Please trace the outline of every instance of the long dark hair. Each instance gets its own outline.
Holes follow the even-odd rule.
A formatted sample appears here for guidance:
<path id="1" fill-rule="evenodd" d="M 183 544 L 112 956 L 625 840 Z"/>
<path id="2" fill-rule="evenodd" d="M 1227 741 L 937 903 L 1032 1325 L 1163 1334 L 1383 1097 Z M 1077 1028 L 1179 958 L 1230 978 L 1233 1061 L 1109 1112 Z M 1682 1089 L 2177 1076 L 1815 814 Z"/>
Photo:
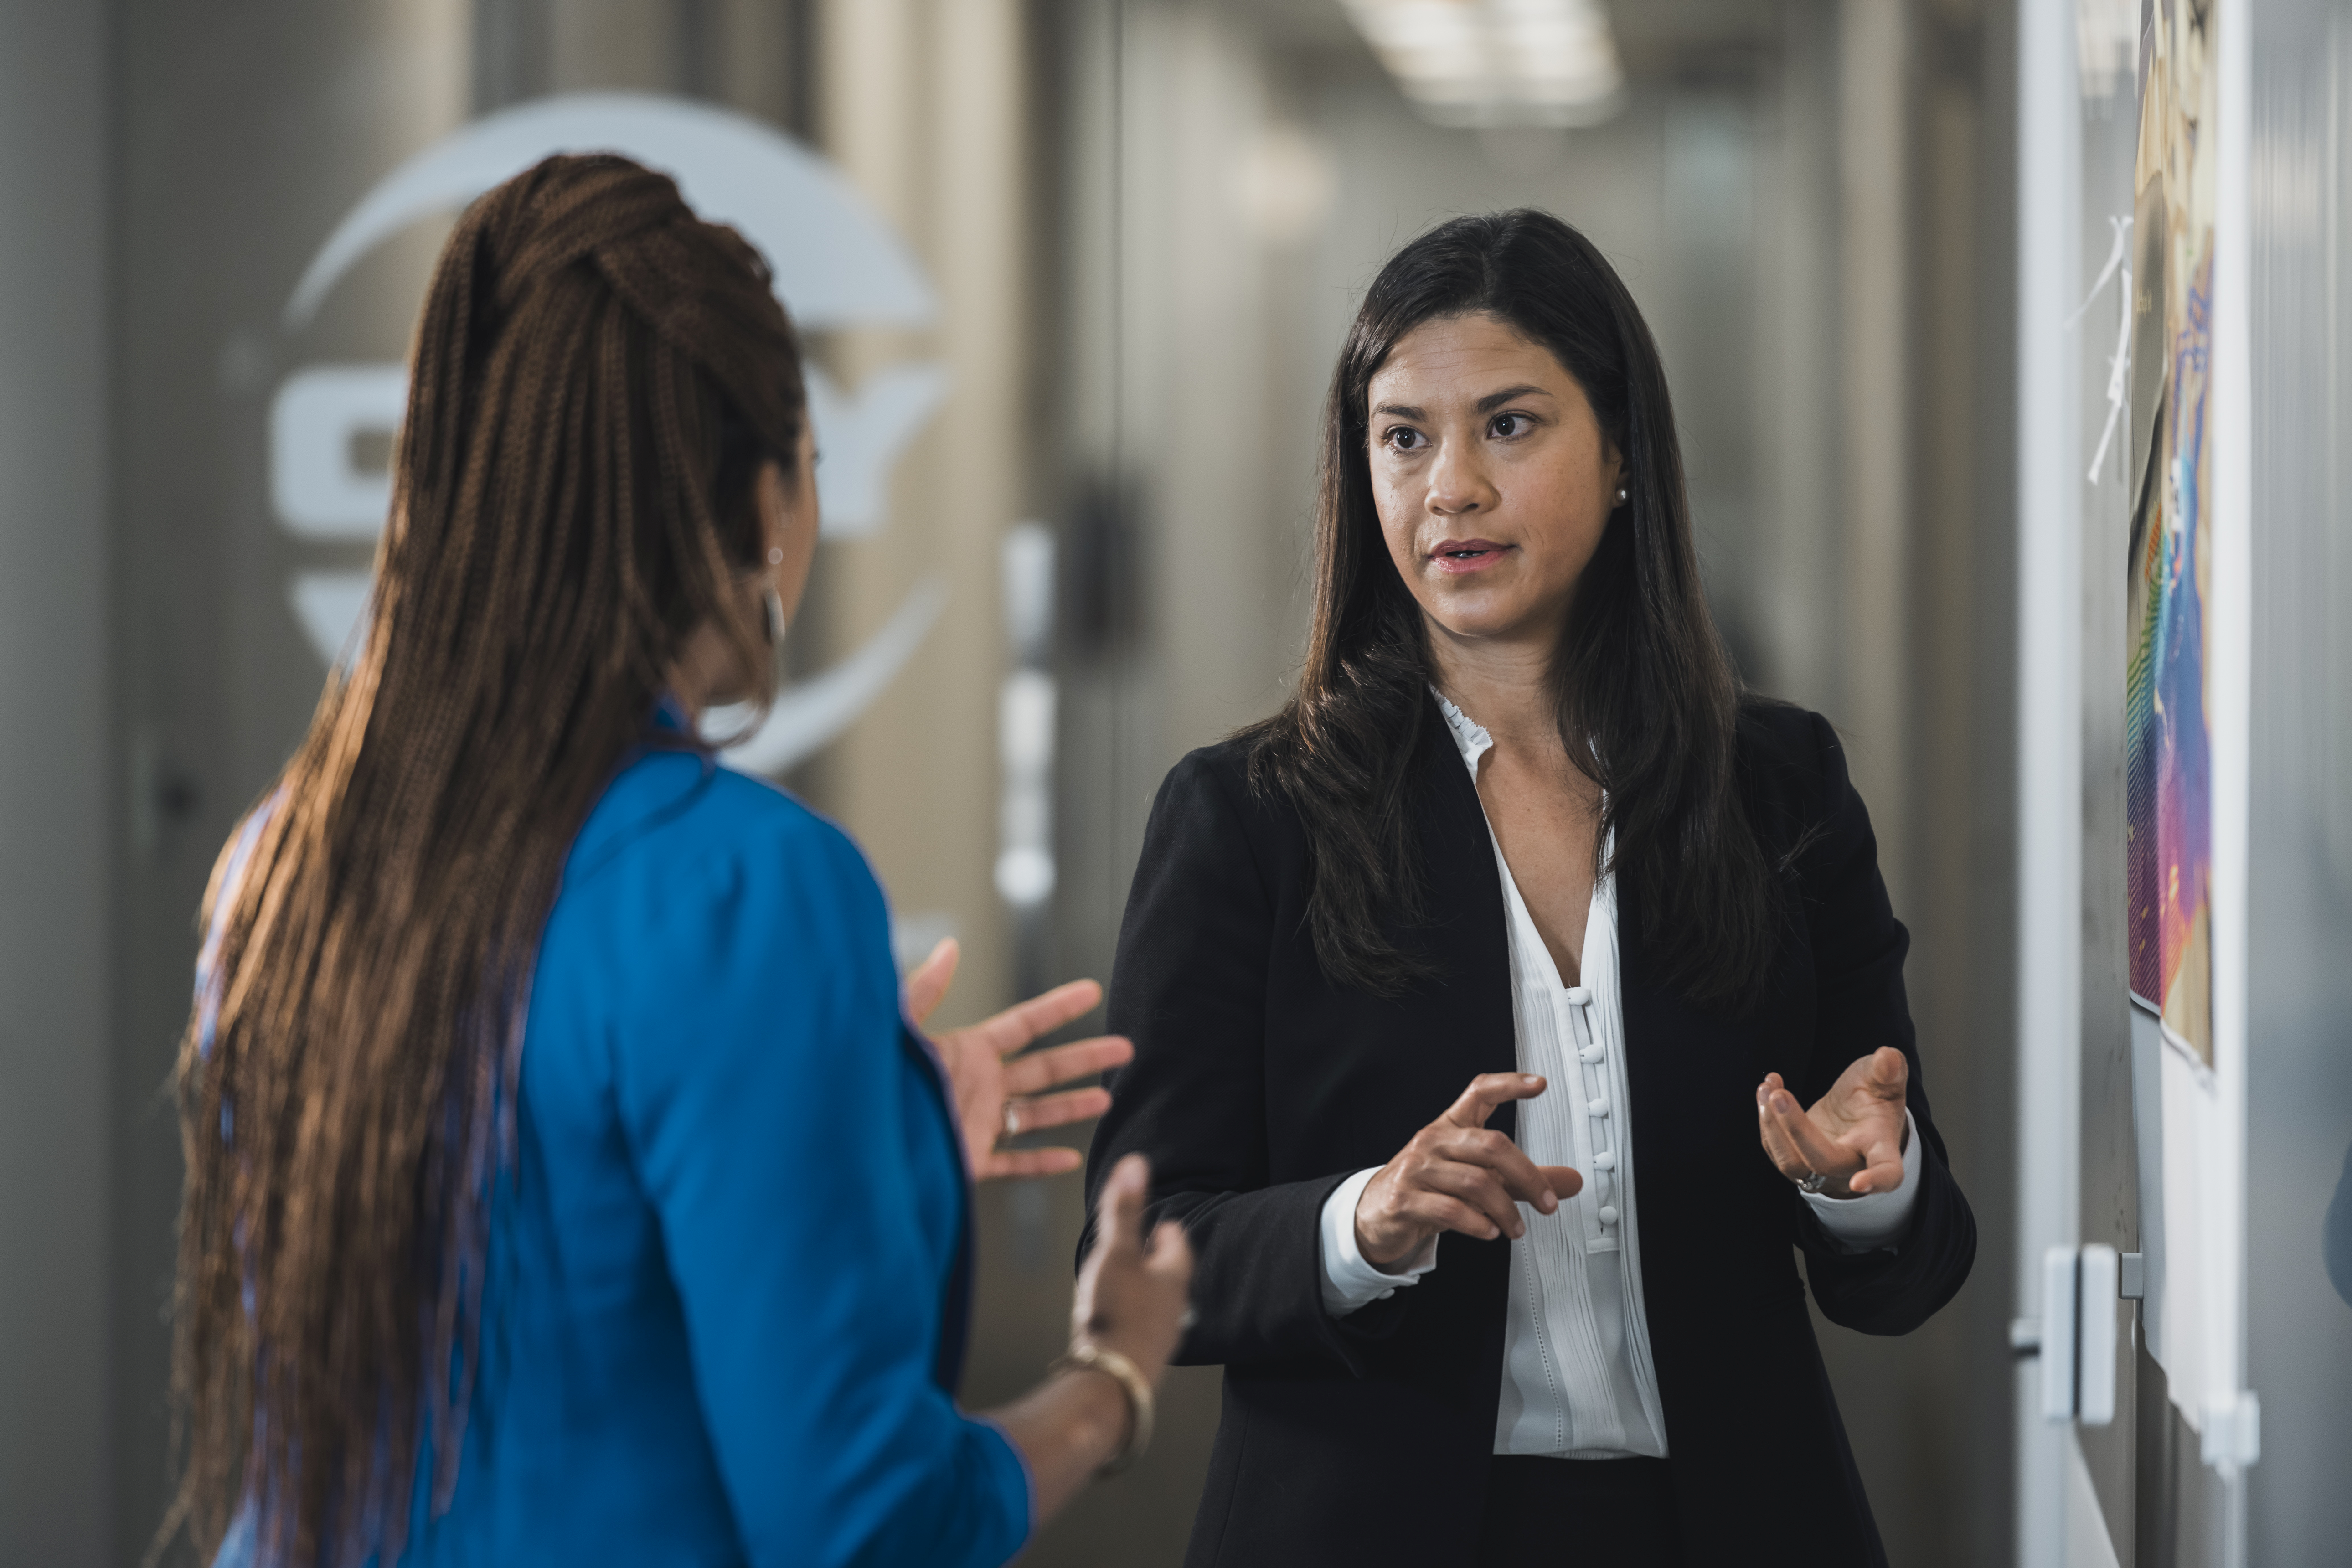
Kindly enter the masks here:
<path id="1" fill-rule="evenodd" d="M 1552 353 L 1580 386 L 1622 462 L 1626 495 L 1579 584 L 1552 673 L 1559 731 L 1570 759 L 1606 792 L 1601 844 L 1613 840 L 1613 868 L 1661 981 L 1704 1005 L 1736 1005 L 1755 992 L 1774 953 L 1779 916 L 1770 873 L 1741 805 L 1734 738 L 1740 689 L 1701 591 L 1673 411 L 1657 347 L 1622 280 L 1590 240 L 1553 216 L 1528 209 L 1452 219 L 1405 245 L 1378 274 L 1355 319 L 1330 383 L 1320 464 L 1314 609 L 1308 648 L 1294 700 L 1250 734 L 1252 778 L 1297 805 L 1312 860 L 1308 921 L 1321 965 L 1334 981 L 1387 994 L 1428 973 L 1427 960 L 1399 936 L 1419 919 L 1422 888 L 1409 795 L 1410 761 L 1432 712 L 1423 614 L 1391 561 L 1374 503 L 1368 451 L 1368 385 L 1402 337 L 1432 319 L 1487 313 Z"/>
<path id="2" fill-rule="evenodd" d="M 492 1177 L 508 1151 L 530 965 L 569 845 L 613 772 L 640 738 L 688 634 L 715 622 L 763 683 L 772 668 L 745 584 L 764 562 L 753 485 L 761 460 L 795 466 L 805 405 L 798 344 L 757 256 L 735 233 L 698 221 L 669 180 L 614 156 L 553 158 L 486 195 L 463 216 L 441 256 L 414 343 L 413 379 L 363 651 L 328 685 L 307 736 L 213 878 L 206 942 L 217 957 L 179 1056 L 179 1091 L 187 1176 L 181 1222 L 174 1373 L 185 1454 L 168 1534 L 184 1522 L 209 1562 L 239 1496 L 258 1504 L 265 1563 L 398 1559 L 424 1435 L 434 1439 L 436 1507 L 446 1506 L 464 1436 Z"/>

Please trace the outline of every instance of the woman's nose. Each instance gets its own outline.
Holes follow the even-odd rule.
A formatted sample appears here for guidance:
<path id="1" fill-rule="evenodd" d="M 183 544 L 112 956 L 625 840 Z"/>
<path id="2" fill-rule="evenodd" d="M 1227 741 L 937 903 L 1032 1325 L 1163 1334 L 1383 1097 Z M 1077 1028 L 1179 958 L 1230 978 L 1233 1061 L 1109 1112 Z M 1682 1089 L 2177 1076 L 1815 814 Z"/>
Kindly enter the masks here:
<path id="1" fill-rule="evenodd" d="M 1427 503 L 1433 514 L 1455 516 L 1491 507 L 1495 495 L 1479 464 L 1466 458 L 1442 449 L 1431 469 Z"/>

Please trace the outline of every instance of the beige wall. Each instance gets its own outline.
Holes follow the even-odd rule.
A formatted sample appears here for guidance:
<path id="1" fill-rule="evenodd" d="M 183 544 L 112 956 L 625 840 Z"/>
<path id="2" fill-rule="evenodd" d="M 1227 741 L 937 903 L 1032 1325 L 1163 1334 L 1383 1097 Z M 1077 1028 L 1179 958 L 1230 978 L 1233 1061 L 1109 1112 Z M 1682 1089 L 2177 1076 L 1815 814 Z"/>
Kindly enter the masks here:
<path id="1" fill-rule="evenodd" d="M 1025 287 L 1036 246 L 1028 205 L 1027 44 L 1024 10 L 1014 0 L 837 0 L 819 15 L 821 144 L 909 245 L 938 291 L 937 326 L 918 332 L 838 332 L 818 351 L 850 394 L 866 374 L 907 359 L 936 360 L 946 367 L 946 402 L 897 464 L 887 526 L 872 537 L 827 544 L 816 568 L 832 657 L 847 652 L 895 609 L 918 576 L 943 577 L 951 594 L 939 625 L 877 705 L 829 751 L 811 781 L 813 795 L 866 844 L 900 916 L 946 917 L 963 944 L 963 968 L 942 1020 L 972 1018 L 1009 1000 L 1010 934 L 991 876 L 997 847 L 996 698 L 1006 660 L 998 602 L 998 552 L 1003 535 L 1031 507 L 1030 339 Z"/>

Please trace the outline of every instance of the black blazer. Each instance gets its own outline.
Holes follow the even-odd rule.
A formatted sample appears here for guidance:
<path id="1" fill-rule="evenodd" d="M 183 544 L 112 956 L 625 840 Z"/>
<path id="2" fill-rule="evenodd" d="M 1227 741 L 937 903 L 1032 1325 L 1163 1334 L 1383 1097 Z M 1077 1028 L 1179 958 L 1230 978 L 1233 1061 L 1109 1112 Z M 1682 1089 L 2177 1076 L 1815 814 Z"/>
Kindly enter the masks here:
<path id="1" fill-rule="evenodd" d="M 1152 812 L 1118 942 L 1108 1022 L 1137 1046 L 1092 1143 L 1089 1196 L 1116 1158 L 1140 1150 L 1154 1161 L 1154 1215 L 1182 1219 L 1197 1252 L 1196 1322 L 1178 1359 L 1226 1366 L 1223 1416 L 1187 1558 L 1192 1566 L 1468 1563 L 1493 1451 L 1504 1348 L 1509 1244 L 1444 1235 L 1434 1270 L 1415 1286 L 1336 1321 L 1321 1306 L 1318 1218 L 1328 1194 L 1352 1172 L 1383 1163 L 1482 1072 L 1517 1069 L 1504 900 L 1482 808 L 1433 701 L 1409 739 L 1429 897 L 1427 925 L 1392 932 L 1434 957 L 1442 977 L 1390 1000 L 1328 982 L 1307 933 L 1307 850 L 1296 804 L 1254 795 L 1236 741 L 1192 752 L 1167 776 Z M 1867 1333 L 1906 1333 L 1951 1299 L 1969 1272 L 1976 1234 L 1929 1110 L 1900 976 L 1908 936 L 1890 910 L 1866 815 L 1827 721 L 1784 705 L 1748 702 L 1739 717 L 1739 763 L 1749 812 L 1769 857 L 1802 844 L 1786 885 L 1792 914 L 1767 1005 L 1744 1020 L 1700 1011 L 1656 984 L 1641 939 L 1641 911 L 1621 885 L 1619 938 L 1641 1266 L 1686 1564 L 1841 1568 L 1885 1561 L 1804 1309 L 1793 1245 L 1826 1317 Z M 1853 1257 L 1837 1250 L 1759 1147 L 1754 1089 L 1775 1068 L 1808 1104 L 1854 1058 L 1889 1043 L 1910 1058 L 1909 1105 L 1926 1148 L 1911 1231 L 1898 1246 Z M 1508 1104 L 1489 1125 L 1512 1131 Z"/>

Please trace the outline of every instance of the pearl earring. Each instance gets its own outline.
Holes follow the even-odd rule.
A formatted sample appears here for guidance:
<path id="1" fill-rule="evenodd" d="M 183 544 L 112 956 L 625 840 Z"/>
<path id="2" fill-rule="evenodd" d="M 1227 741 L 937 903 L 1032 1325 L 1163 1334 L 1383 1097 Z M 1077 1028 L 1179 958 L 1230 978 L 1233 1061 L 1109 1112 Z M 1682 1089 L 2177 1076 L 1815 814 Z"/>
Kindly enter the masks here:
<path id="1" fill-rule="evenodd" d="M 1615 504 L 1621 507 L 1628 503 L 1629 498 L 1628 489 L 1621 485 L 1615 492 Z"/>
<path id="2" fill-rule="evenodd" d="M 772 547 L 769 551 L 767 556 L 768 563 L 772 566 L 781 565 L 783 560 L 783 552 L 781 547 Z"/>

